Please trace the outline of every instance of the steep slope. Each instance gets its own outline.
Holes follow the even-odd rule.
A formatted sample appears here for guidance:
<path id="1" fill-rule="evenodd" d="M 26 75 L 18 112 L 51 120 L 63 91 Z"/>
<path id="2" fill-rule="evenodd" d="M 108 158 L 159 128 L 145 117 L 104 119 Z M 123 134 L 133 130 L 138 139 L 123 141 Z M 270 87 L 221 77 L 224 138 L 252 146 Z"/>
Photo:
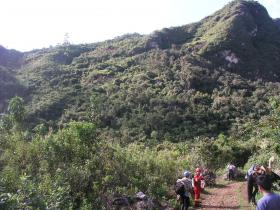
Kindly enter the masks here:
<path id="1" fill-rule="evenodd" d="M 279 81 L 279 76 L 280 72 L 279 68 L 280 60 L 280 31 L 273 20 L 269 16 L 265 8 L 257 2 L 251 1 L 234 1 L 226 6 L 221 10 L 217 12 L 213 15 L 202 20 L 201 26 L 197 31 L 196 37 L 197 41 L 196 45 L 200 45 L 197 53 L 211 61 L 213 65 L 222 67 L 231 71 L 239 74 L 249 79 L 264 79 L 270 81 Z"/>
<path id="2" fill-rule="evenodd" d="M 19 52 L 15 50 L 8 50 L 1 46 L 0 47 L 0 113 L 4 111 L 7 104 L 7 100 L 12 97 L 16 95 L 23 96 L 24 94 L 25 88 L 20 83 L 15 76 L 16 76 L 16 72 L 13 70 L 20 66 L 22 61 L 22 53 Z"/>
<path id="3" fill-rule="evenodd" d="M 196 136 L 215 136 L 222 132 L 234 132 L 239 126 L 248 121 L 258 119 L 269 111 L 269 98 L 280 94 L 279 77 L 280 39 L 278 26 L 268 15 L 264 7 L 254 1 L 234 1 L 222 9 L 199 22 L 179 27 L 164 29 L 145 36 L 137 34 L 126 35 L 104 42 L 87 45 L 67 45 L 24 53 L 22 59 L 20 68 L 14 68 L 18 79 L 27 86 L 29 95 L 26 99 L 28 107 L 28 120 L 33 126 L 37 123 L 41 122 L 53 125 L 57 123 L 62 124 L 70 120 L 82 120 L 95 122 L 104 132 L 104 136 L 108 137 L 117 135 L 125 142 L 152 139 L 156 141 L 161 140 L 181 141 Z"/>
<path id="4" fill-rule="evenodd" d="M 210 61 L 216 67 L 222 67 L 226 69 L 239 74 L 250 79 L 257 79 L 261 78 L 270 81 L 278 81 L 280 72 L 278 67 L 280 63 L 280 31 L 277 25 L 277 21 L 270 18 L 265 8 L 257 2 L 238 0 L 230 3 L 221 10 L 197 23 L 180 27 L 162 30 L 151 35 L 151 41 L 150 45 L 164 49 L 169 48 L 173 45 L 183 45 L 181 49 L 187 53 L 201 56 Z"/>
<path id="5" fill-rule="evenodd" d="M 279 28 L 280 28 L 280 18 L 275 19 L 274 21 Z"/>
<path id="6" fill-rule="evenodd" d="M 4 112 L 5 109 L 7 105 L 8 99 L 15 96 L 15 95 L 22 96 L 24 95 L 25 89 L 15 77 L 13 73 L 12 73 L 4 67 L 0 66 L 0 113 Z"/>
<path id="7" fill-rule="evenodd" d="M 9 68 L 16 68 L 20 66 L 22 61 L 22 57 L 23 55 L 22 53 L 15 50 L 8 50 L 2 46 L 0 44 L 0 66 L 3 66 Z"/>
<path id="8" fill-rule="evenodd" d="M 78 46 L 60 46 L 53 49 L 36 50 L 30 52 L 24 53 L 24 65 L 17 71 L 18 78 L 27 85 L 29 94 L 31 97 L 27 98 L 28 102 L 29 118 L 31 122 L 41 118 L 44 121 L 55 121 L 62 116 L 63 111 L 69 106 L 73 106 L 76 100 L 75 96 L 80 96 L 81 92 L 80 79 L 83 73 L 83 72 L 76 68 L 75 65 L 71 65 L 74 58 L 79 56 L 82 53 L 91 50 L 94 46 L 85 46 L 82 45 Z"/>

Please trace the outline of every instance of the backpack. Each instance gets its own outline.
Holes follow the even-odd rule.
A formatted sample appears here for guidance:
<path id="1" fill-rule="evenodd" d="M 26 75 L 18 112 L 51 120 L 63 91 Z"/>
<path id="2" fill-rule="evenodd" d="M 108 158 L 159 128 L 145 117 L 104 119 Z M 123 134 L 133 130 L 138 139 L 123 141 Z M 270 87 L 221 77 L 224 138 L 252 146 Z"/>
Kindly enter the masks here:
<path id="1" fill-rule="evenodd" d="M 185 187 L 183 182 L 181 181 L 177 182 L 176 181 L 175 187 L 175 191 L 177 195 L 183 196 L 185 193 Z"/>

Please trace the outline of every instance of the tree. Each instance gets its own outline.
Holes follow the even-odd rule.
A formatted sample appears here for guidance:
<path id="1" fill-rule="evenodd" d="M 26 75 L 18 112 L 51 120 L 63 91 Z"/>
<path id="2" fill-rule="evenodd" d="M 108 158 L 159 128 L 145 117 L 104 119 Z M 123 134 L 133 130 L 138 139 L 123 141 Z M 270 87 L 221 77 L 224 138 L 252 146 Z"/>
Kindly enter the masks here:
<path id="1" fill-rule="evenodd" d="M 17 125 L 22 125 L 25 116 L 25 112 L 24 101 L 21 97 L 15 96 L 9 102 L 8 108 L 8 112 L 11 118 L 13 123 Z"/>

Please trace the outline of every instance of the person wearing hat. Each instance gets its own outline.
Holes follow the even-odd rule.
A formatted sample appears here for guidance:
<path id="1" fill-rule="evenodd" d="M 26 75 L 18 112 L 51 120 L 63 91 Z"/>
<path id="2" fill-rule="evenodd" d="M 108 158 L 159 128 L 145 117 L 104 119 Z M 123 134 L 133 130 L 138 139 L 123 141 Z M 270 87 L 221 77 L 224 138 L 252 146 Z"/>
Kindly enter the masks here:
<path id="1" fill-rule="evenodd" d="M 194 200 L 195 204 L 194 202 L 195 207 L 201 206 L 200 205 L 200 195 L 202 188 L 202 183 L 204 180 L 204 179 L 201 173 L 202 172 L 200 168 L 196 168 L 195 170 L 195 174 L 192 180 L 192 185 L 193 185 L 195 201 Z"/>
<path id="2" fill-rule="evenodd" d="M 177 199 L 181 201 L 182 203 L 183 204 L 181 209 L 184 210 L 188 210 L 188 209 L 190 205 L 190 199 L 189 195 L 192 190 L 192 186 L 191 173 L 188 171 L 184 171 L 183 176 L 183 178 L 176 181 L 176 184 L 182 184 L 184 186 L 184 190 L 182 194 L 178 195 Z"/>

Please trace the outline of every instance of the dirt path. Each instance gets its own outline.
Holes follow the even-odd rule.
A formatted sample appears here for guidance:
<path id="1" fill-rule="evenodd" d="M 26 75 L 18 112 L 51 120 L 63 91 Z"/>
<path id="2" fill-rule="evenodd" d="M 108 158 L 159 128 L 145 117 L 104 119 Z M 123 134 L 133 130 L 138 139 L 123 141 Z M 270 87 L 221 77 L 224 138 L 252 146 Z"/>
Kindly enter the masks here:
<path id="1" fill-rule="evenodd" d="M 226 210 L 238 209 L 243 210 L 251 210 L 255 209 L 247 203 L 246 188 L 246 182 L 221 182 L 224 184 L 218 184 L 217 187 L 213 188 L 208 188 L 202 196 L 202 207 L 198 209 L 202 209 L 217 210 L 223 209 Z"/>

